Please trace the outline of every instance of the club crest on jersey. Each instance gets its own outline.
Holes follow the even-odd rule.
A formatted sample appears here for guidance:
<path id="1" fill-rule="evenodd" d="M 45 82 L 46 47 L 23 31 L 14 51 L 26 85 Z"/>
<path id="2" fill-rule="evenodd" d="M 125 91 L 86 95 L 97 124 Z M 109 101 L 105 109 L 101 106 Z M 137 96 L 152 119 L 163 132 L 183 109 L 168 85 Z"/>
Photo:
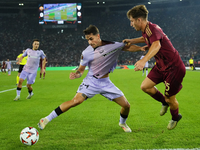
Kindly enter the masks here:
<path id="1" fill-rule="evenodd" d="M 103 50 L 99 51 L 99 53 L 101 54 L 105 51 Z"/>

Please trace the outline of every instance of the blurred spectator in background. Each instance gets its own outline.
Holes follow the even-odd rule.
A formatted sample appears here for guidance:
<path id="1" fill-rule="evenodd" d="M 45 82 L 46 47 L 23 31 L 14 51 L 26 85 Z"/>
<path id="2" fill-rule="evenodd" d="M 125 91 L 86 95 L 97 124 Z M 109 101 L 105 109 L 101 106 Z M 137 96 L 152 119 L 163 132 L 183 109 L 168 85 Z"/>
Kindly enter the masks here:
<path id="1" fill-rule="evenodd" d="M 10 59 L 7 59 L 6 64 L 7 69 L 8 73 L 8 76 L 12 75 L 11 74 L 11 68 L 13 68 L 13 67 L 10 61 L 8 60 Z"/>
<path id="2" fill-rule="evenodd" d="M 77 26 L 77 29 L 69 28 L 65 28 L 62 33 L 60 29 L 45 29 L 40 25 L 38 23 L 38 17 L 34 14 L 25 14 L 22 16 L 17 14 L 8 14 L 0 16 L 0 30 L 1 28 L 0 36 L 3 40 L 0 44 L 1 54 L 0 58 L 10 58 L 10 60 L 15 60 L 16 56 L 20 53 L 19 49 L 23 49 L 26 47 L 31 47 L 30 43 L 33 38 L 39 37 L 42 45 L 41 49 L 49 49 L 46 53 L 48 57 L 48 62 L 47 66 L 78 66 L 81 54 L 81 50 L 87 47 L 87 42 L 82 37 L 82 30 L 90 24 L 94 24 L 99 27 L 99 30 L 101 30 L 101 35 L 102 39 L 117 41 L 121 42 L 120 41 L 125 38 L 132 38 L 137 37 L 141 34 L 128 27 L 130 26 L 124 11 L 120 12 L 110 13 L 99 13 L 99 17 L 97 19 L 95 12 L 87 15 L 83 16 L 82 24 Z M 194 55 L 193 60 L 200 60 L 199 44 L 200 35 L 197 31 L 198 31 L 200 17 L 199 8 L 198 6 L 188 6 L 186 10 L 185 7 L 180 7 L 175 7 L 162 9 L 156 8 L 157 9 L 151 8 L 153 10 L 149 16 L 149 20 L 159 25 L 168 36 L 171 40 L 173 44 L 179 51 L 181 57 L 184 62 L 188 62 L 190 58 L 191 54 Z M 118 61 L 118 65 L 131 65 L 140 59 L 142 52 L 130 53 L 132 52 L 123 52 L 119 57 Z M 152 60 L 148 63 L 150 64 L 155 61 Z M 131 37 L 129 33 L 133 33 Z"/>
<path id="3" fill-rule="evenodd" d="M 2 73 L 6 73 L 6 63 L 3 59 L 1 70 Z"/>
<path id="4" fill-rule="evenodd" d="M 48 63 L 47 58 L 47 56 L 43 65 L 43 61 L 41 57 L 40 60 L 40 65 L 39 63 L 40 67 L 40 79 L 41 79 L 43 75 L 43 79 L 45 79 L 46 71 L 46 64 Z M 42 73 L 42 68 L 44 64 L 44 71 Z"/>
<path id="5" fill-rule="evenodd" d="M 195 70 L 194 63 L 194 61 L 192 57 L 191 57 L 189 61 L 189 64 L 190 70 Z"/>

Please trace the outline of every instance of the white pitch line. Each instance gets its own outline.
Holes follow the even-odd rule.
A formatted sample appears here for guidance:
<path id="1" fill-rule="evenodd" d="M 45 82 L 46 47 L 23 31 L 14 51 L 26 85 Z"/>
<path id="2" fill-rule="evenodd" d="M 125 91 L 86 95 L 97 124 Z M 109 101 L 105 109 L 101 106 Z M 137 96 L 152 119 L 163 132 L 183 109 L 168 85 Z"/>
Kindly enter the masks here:
<path id="1" fill-rule="evenodd" d="M 2 93 L 13 90 L 16 90 L 16 88 L 12 88 L 14 89 L 11 89 L 0 91 L 0 93 Z M 23 86 L 21 87 L 25 87 L 27 86 Z"/>

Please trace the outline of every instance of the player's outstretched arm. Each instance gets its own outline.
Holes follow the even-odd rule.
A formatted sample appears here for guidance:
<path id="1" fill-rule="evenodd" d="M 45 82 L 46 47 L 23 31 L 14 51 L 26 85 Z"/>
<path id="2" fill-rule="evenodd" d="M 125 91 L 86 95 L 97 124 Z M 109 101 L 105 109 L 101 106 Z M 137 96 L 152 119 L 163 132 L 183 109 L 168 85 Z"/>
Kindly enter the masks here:
<path id="1" fill-rule="evenodd" d="M 78 78 L 80 78 L 84 72 L 86 66 L 83 66 L 81 64 L 75 73 L 73 72 L 71 72 L 69 78 L 72 80 Z"/>
<path id="2" fill-rule="evenodd" d="M 139 71 L 143 69 L 146 62 L 150 60 L 151 58 L 157 54 L 161 47 L 159 39 L 158 41 L 154 41 L 149 49 L 148 53 L 140 60 L 136 62 L 134 66 L 135 66 L 134 70 L 137 71 Z"/>
<path id="3" fill-rule="evenodd" d="M 141 47 L 141 51 L 145 51 L 150 49 L 149 48 L 148 45 L 144 45 L 146 46 Z"/>
<path id="4" fill-rule="evenodd" d="M 154 41 L 149 49 L 148 53 L 147 53 L 143 59 L 144 59 L 146 63 L 148 61 L 157 54 L 161 47 L 160 41 L 158 40 L 156 41 Z"/>
<path id="5" fill-rule="evenodd" d="M 145 43 L 145 40 L 142 36 L 137 38 L 131 39 L 124 39 L 123 42 L 126 43 L 136 44 L 137 43 Z"/>
<path id="6" fill-rule="evenodd" d="M 137 52 L 138 51 L 144 51 L 148 50 L 148 46 L 147 45 L 142 47 L 128 43 L 127 43 L 124 48 L 123 51 Z"/>

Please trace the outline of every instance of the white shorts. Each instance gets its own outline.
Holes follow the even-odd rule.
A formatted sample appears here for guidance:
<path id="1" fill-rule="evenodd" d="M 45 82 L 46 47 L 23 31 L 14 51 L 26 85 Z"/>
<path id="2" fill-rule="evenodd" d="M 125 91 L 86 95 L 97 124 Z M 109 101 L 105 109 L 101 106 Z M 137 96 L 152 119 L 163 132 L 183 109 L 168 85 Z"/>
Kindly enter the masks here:
<path id="1" fill-rule="evenodd" d="M 22 71 L 20 75 L 20 78 L 24 79 L 23 80 L 27 79 L 27 84 L 33 84 L 35 81 L 35 77 L 36 79 L 37 72 L 35 73 L 29 73 L 23 70 Z"/>
<path id="2" fill-rule="evenodd" d="M 11 67 L 7 67 L 7 70 L 10 71 L 11 69 Z"/>
<path id="3" fill-rule="evenodd" d="M 119 97 L 124 96 L 123 92 L 116 87 L 110 80 L 109 77 L 105 78 L 97 79 L 93 77 L 85 77 L 83 81 L 79 87 L 77 91 L 77 93 L 81 93 L 85 94 L 88 98 L 91 98 L 97 94 L 100 94 L 110 100 L 112 100 Z"/>
<path id="4" fill-rule="evenodd" d="M 148 68 L 148 62 L 146 62 L 144 68 Z"/>

